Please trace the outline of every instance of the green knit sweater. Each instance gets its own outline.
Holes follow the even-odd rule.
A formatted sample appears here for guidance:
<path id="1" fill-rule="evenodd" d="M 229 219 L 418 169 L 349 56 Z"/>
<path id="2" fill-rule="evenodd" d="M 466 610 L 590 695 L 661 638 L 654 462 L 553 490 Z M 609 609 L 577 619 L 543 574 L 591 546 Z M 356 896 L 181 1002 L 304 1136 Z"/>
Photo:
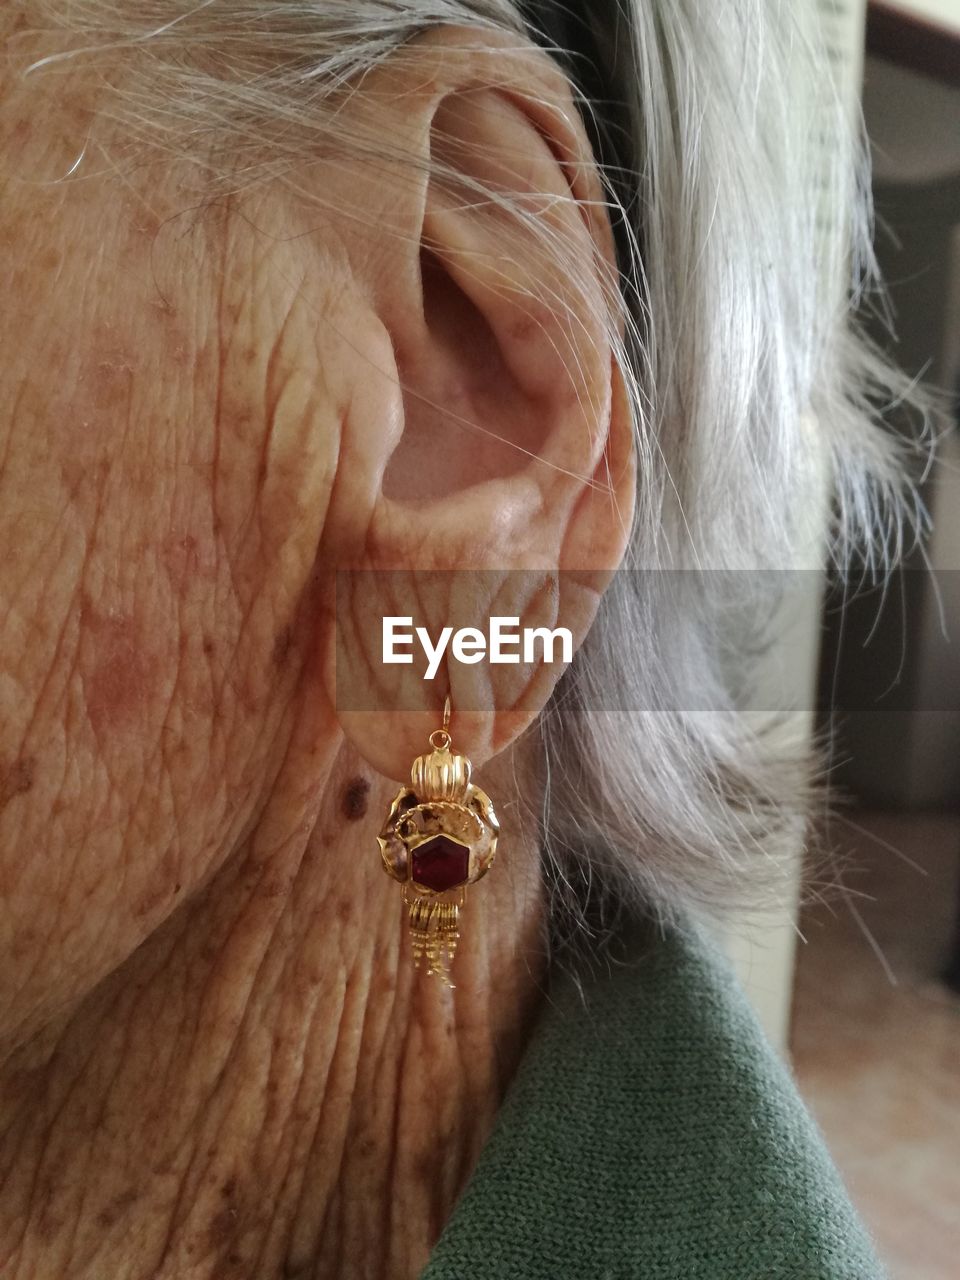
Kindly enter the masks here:
<path id="1" fill-rule="evenodd" d="M 876 1280 L 882 1273 L 813 1123 L 788 1073 L 767 1043 L 727 965 L 697 929 L 653 939 L 647 926 L 627 923 L 617 963 L 580 980 L 582 998 L 569 969 L 553 978 L 548 998 L 476 1170 L 432 1254 L 421 1280 Z"/>

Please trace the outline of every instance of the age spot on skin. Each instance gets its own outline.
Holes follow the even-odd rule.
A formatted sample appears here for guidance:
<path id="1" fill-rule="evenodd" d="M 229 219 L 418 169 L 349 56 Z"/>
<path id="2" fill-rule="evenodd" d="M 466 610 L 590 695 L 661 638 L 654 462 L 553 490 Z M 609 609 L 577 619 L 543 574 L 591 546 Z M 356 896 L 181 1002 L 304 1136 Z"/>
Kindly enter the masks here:
<path id="1" fill-rule="evenodd" d="M 101 1228 L 106 1229 L 115 1225 L 120 1219 L 136 1202 L 140 1197 L 140 1191 L 135 1188 L 130 1188 L 117 1195 L 97 1216 L 97 1223 Z"/>
<path id="2" fill-rule="evenodd" d="M 30 791 L 34 782 L 36 761 L 31 757 L 20 758 L 9 764 L 0 764 L 0 813 L 16 797 Z"/>
<path id="3" fill-rule="evenodd" d="M 80 627 L 89 635 L 92 660 L 83 674 L 88 715 L 96 731 L 102 733 L 114 730 L 120 725 L 134 723 L 143 713 L 151 686 L 150 666 L 141 646 L 139 629 L 131 615 L 101 612 L 88 599 L 84 599 Z"/>
<path id="4" fill-rule="evenodd" d="M 357 776 L 349 782 L 344 792 L 341 806 L 341 810 L 345 818 L 351 821 L 357 821 L 364 817 L 367 811 L 370 786 L 369 780 L 361 776 Z"/>
<path id="5" fill-rule="evenodd" d="M 272 659 L 274 666 L 280 669 L 286 666 L 293 644 L 293 632 L 291 627 L 287 624 L 277 635 L 273 646 Z"/>
<path id="6" fill-rule="evenodd" d="M 234 1205 L 230 1204 L 217 1211 L 210 1220 L 208 1229 L 211 1241 L 216 1245 L 233 1239 L 237 1233 L 239 1216 L 239 1211 Z"/>

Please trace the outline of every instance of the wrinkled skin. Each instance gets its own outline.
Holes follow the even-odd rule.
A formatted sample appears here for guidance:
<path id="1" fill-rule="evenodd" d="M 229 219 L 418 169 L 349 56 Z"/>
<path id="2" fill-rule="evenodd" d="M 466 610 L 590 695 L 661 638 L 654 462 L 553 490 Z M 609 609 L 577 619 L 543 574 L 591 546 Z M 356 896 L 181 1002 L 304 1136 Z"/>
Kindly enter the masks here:
<path id="1" fill-rule="evenodd" d="M 127 174 L 53 183 L 76 159 L 77 120 L 97 102 L 79 71 L 40 109 L 31 87 L 4 73 L 0 91 L 0 835 L 0 1273 L 5 1277 L 415 1276 L 474 1164 L 530 1027 L 543 969 L 543 907 L 534 833 L 524 830 L 515 775 L 530 776 L 524 761 L 504 752 L 483 777 L 498 800 L 509 855 L 472 898 L 453 993 L 412 974 L 396 888 L 381 871 L 373 837 L 395 787 L 367 763 L 388 746 L 393 777 L 434 723 L 419 716 L 413 734 L 340 723 L 328 683 L 332 568 L 378 527 L 376 484 L 405 422 L 396 380 L 369 372 L 396 369 L 396 265 L 349 221 L 317 220 L 282 191 L 261 188 L 238 201 L 197 204 L 187 172 L 159 160 Z M 378 226 L 406 215 L 401 202 L 341 164 L 314 173 L 333 206 L 362 200 Z M 558 546 L 584 504 L 571 488 Z M 596 562 L 615 563 L 621 547 L 614 529 Z M 0 35 L 13 49 L 14 19 L 0 17 Z M 585 459 L 608 473 L 609 456 Z"/>

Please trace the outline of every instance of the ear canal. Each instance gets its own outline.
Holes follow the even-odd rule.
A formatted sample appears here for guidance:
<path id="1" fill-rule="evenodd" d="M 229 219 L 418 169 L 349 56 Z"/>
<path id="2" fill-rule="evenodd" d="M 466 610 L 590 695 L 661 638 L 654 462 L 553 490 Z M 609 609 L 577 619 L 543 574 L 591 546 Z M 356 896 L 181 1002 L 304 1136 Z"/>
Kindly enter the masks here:
<path id="1" fill-rule="evenodd" d="M 429 338 L 429 362 L 398 361 L 398 374 L 406 389 L 404 432 L 392 456 L 383 482 L 385 496 L 398 501 L 410 496 L 410 476 L 417 475 L 417 499 L 424 500 L 451 494 L 483 480 L 492 481 L 513 475 L 543 450 L 549 422 L 519 386 L 487 317 L 463 288 L 438 253 L 425 245 L 420 251 L 420 272 L 425 330 Z"/>

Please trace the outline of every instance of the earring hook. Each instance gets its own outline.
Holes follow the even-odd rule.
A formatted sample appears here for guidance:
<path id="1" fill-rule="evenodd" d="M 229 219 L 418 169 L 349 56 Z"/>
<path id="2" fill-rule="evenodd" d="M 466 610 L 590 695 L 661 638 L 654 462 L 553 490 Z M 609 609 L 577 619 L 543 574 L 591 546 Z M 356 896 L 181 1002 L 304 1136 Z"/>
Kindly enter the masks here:
<path id="1" fill-rule="evenodd" d="M 451 700 L 449 694 L 445 698 L 442 721 L 442 728 L 434 731 L 430 736 L 429 741 L 435 750 L 447 750 L 450 746 L 452 741 L 449 729 L 451 714 Z"/>

